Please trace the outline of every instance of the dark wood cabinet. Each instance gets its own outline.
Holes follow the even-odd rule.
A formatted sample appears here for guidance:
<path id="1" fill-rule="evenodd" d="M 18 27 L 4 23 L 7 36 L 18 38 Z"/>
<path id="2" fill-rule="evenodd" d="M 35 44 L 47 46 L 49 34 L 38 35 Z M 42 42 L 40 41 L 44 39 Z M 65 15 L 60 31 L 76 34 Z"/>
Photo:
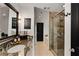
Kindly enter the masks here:
<path id="1" fill-rule="evenodd" d="M 29 35 L 20 35 L 20 39 L 22 40 L 27 39 L 27 36 Z"/>

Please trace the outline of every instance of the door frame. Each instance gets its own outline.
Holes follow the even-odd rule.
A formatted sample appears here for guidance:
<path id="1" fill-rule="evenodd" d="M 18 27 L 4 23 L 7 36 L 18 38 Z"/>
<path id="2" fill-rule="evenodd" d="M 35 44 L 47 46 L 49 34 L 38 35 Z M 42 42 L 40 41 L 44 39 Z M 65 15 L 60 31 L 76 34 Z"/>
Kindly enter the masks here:
<path id="1" fill-rule="evenodd" d="M 64 27 L 64 56 L 71 56 L 71 15 L 67 15 L 67 13 L 71 13 L 71 3 L 65 3 L 65 21 L 64 21 L 64 25 L 66 26 Z M 66 15 L 67 15 L 67 16 Z"/>

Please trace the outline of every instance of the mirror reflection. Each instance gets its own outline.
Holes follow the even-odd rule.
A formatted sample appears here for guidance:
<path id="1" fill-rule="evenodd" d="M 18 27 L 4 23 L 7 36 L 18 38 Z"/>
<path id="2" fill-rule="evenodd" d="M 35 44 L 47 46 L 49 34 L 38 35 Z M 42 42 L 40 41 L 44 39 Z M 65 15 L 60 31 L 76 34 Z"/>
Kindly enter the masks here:
<path id="1" fill-rule="evenodd" d="M 0 38 L 5 38 L 9 36 L 16 35 L 16 13 L 14 11 L 4 4 L 0 3 Z"/>

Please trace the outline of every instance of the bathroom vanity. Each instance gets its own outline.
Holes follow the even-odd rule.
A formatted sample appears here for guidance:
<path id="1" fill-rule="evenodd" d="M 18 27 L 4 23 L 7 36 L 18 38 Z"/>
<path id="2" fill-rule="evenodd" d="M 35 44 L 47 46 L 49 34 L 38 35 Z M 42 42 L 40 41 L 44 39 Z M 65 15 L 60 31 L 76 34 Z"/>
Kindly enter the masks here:
<path id="1" fill-rule="evenodd" d="M 18 34 L 18 12 L 11 4 L 7 3 L 0 3 L 0 55 L 6 55 L 7 48 L 8 50 L 11 46 L 12 48 L 12 43 Z"/>

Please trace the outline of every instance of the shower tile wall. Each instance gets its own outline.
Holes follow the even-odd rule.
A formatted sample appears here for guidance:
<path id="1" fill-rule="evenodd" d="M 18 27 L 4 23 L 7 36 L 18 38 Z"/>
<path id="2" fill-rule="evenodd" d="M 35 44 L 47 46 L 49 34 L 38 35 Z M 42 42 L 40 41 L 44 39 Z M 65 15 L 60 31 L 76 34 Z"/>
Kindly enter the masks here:
<path id="1" fill-rule="evenodd" d="M 51 15 L 52 13 L 50 11 L 49 16 L 49 40 L 50 38 L 49 43 L 49 47 L 50 51 L 52 49 L 54 49 L 54 40 L 53 42 L 54 38 L 54 35 L 53 37 L 54 33 L 53 22 L 53 17 Z"/>

